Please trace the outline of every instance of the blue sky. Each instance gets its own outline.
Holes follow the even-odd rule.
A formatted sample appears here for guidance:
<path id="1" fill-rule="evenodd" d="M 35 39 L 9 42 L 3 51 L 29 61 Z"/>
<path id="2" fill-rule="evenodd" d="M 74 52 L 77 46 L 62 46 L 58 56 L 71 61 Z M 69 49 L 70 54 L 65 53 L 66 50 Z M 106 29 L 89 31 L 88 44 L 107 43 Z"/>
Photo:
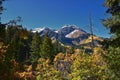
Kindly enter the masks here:
<path id="1" fill-rule="evenodd" d="M 16 19 L 17 16 L 21 16 L 23 20 L 22 24 L 25 28 L 29 29 L 33 29 L 39 27 L 48 27 L 58 29 L 67 24 L 73 24 L 78 26 L 82 29 L 89 32 L 89 13 L 93 14 L 92 15 L 92 18 L 94 34 L 95 34 L 102 37 L 109 37 L 109 31 L 105 29 L 101 22 L 100 23 L 100 19 L 103 19 L 107 17 L 105 14 L 106 9 L 107 8 L 103 7 L 104 0 L 9 0 L 5 2 L 4 1 L 4 6 L 7 10 L 4 11 L 2 15 L 2 22 L 4 23 L 10 21 L 8 20 Z"/>

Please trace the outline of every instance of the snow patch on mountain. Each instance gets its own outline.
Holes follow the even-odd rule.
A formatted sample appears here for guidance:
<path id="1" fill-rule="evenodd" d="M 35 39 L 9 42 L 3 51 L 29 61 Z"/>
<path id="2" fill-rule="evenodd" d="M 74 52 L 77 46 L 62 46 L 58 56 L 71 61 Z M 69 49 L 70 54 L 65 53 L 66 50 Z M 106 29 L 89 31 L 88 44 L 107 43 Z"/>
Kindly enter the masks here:
<path id="1" fill-rule="evenodd" d="M 56 33 L 58 33 L 58 30 L 55 30 L 57 31 L 53 31 Z"/>
<path id="2" fill-rule="evenodd" d="M 75 25 L 65 25 L 61 28 L 66 28 L 70 27 L 75 28 L 79 28 Z"/>
<path id="3" fill-rule="evenodd" d="M 36 28 L 32 31 L 33 33 L 38 32 L 39 33 L 44 30 L 45 30 L 45 27 L 41 28 Z"/>
<path id="4" fill-rule="evenodd" d="M 84 34 L 86 34 L 86 33 L 81 31 L 77 29 L 75 29 L 75 30 L 65 36 L 67 38 L 77 38 Z"/>
<path id="5" fill-rule="evenodd" d="M 61 28 L 57 30 L 49 28 L 43 27 L 45 28 L 36 28 L 32 31 L 33 33 L 38 32 L 42 38 L 46 33 L 47 33 L 51 39 L 55 39 L 54 38 L 60 42 L 67 45 L 75 45 L 79 44 L 80 41 L 86 39 L 90 36 L 90 34 L 81 29 L 75 25 L 66 25 Z"/>

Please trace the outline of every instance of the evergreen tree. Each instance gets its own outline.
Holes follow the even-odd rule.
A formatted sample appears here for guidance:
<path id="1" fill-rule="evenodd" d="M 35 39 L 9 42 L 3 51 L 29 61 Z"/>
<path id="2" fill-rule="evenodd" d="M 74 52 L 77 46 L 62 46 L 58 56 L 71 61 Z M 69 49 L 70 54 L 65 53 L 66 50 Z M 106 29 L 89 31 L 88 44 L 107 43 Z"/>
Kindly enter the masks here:
<path id="1" fill-rule="evenodd" d="M 41 49 L 40 56 L 44 58 L 48 58 L 53 59 L 54 55 L 54 50 L 52 42 L 48 35 L 49 34 L 46 34 L 42 42 L 41 48 L 39 49 Z"/>
<path id="2" fill-rule="evenodd" d="M 40 36 L 38 32 L 37 32 L 33 34 L 32 40 L 30 48 L 31 53 L 30 51 L 30 59 L 32 62 L 36 62 L 40 56 L 39 52 L 40 54 L 40 48 L 41 40 Z"/>
<path id="3" fill-rule="evenodd" d="M 54 50 L 55 54 L 59 53 L 59 45 L 60 47 L 59 42 L 60 41 L 56 40 L 53 45 L 54 46 Z"/>
<path id="4" fill-rule="evenodd" d="M 113 34 L 113 38 L 112 36 L 111 40 L 106 40 L 104 41 L 104 45 L 108 47 L 106 47 L 107 49 L 107 54 L 104 55 L 105 58 L 107 63 L 108 63 L 108 67 L 111 71 L 111 76 L 113 76 L 117 79 L 116 80 L 120 79 L 120 61 L 119 63 L 120 59 L 120 51 L 119 53 L 120 49 L 120 0 L 105 0 L 105 7 L 106 7 L 108 8 L 106 12 L 107 13 L 111 14 L 111 16 L 105 20 L 103 20 L 103 23 L 105 26 L 106 27 L 109 29 L 110 29 L 110 33 Z"/>
<path id="5" fill-rule="evenodd" d="M 54 51 L 55 55 L 61 52 L 65 53 L 65 47 L 61 45 L 59 41 L 57 39 L 56 42 L 53 43 Z"/>
<path id="6" fill-rule="evenodd" d="M 0 80 L 13 80 L 14 74 L 14 67 L 13 63 L 14 57 L 12 51 L 10 47 L 10 45 L 5 43 L 5 38 L 6 34 L 5 31 L 6 33 L 5 27 L 6 29 L 6 25 L 1 23 L 1 22 L 0 20 L 0 76 Z M 0 16 L 2 13 L 2 12 L 4 9 L 2 5 L 3 1 L 6 1 L 4 0 L 0 0 Z M 0 19 L 1 20 L 1 16 L 0 18 Z"/>
<path id="7" fill-rule="evenodd" d="M 19 62 L 23 62 L 27 60 L 29 56 L 29 52 L 30 48 L 29 47 L 31 39 L 30 41 L 29 36 L 29 32 L 21 26 L 15 25 L 17 26 L 8 26 L 7 30 L 6 31 L 6 43 L 13 47 L 13 50 L 12 50 L 14 54 L 15 58 L 16 61 Z"/>
<path id="8" fill-rule="evenodd" d="M 5 40 L 5 27 L 7 27 L 3 24 L 0 24 L 0 43 L 1 41 L 4 42 Z"/>
<path id="9" fill-rule="evenodd" d="M 114 35 L 113 36 L 112 40 L 107 41 L 109 40 L 105 41 L 111 46 L 115 47 L 119 47 L 120 41 L 120 0 L 105 0 L 105 7 L 107 7 L 108 8 L 106 12 L 107 13 L 111 14 L 111 16 L 105 20 L 103 20 L 103 22 L 104 26 L 108 29 L 110 29 L 110 33 Z"/>
<path id="10" fill-rule="evenodd" d="M 5 27 L 7 27 L 3 24 L 1 24 L 1 17 L 0 18 L 0 43 L 2 41 L 3 42 L 5 38 Z M 2 4 L 4 3 L 2 2 L 6 0 L 0 0 L 0 16 L 2 13 L 2 12 L 4 9 Z"/>

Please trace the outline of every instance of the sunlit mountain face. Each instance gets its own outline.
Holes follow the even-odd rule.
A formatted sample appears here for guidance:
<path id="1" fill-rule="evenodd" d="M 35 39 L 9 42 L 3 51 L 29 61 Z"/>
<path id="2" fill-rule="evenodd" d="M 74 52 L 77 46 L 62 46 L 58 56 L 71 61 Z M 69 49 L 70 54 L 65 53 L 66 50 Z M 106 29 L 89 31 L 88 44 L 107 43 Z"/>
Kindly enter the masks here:
<path id="1" fill-rule="evenodd" d="M 73 25 L 66 25 L 61 28 L 62 29 L 55 30 L 48 28 L 44 27 L 46 28 L 36 28 L 32 31 L 35 32 L 37 32 L 41 35 L 39 36 L 43 36 L 47 33 L 48 34 L 50 38 L 54 38 L 60 42 L 66 45 L 80 45 L 81 41 L 82 43 L 84 39 L 85 40 L 89 39 L 91 34 L 86 32 L 86 31 L 83 30 L 78 27 L 79 26 Z"/>

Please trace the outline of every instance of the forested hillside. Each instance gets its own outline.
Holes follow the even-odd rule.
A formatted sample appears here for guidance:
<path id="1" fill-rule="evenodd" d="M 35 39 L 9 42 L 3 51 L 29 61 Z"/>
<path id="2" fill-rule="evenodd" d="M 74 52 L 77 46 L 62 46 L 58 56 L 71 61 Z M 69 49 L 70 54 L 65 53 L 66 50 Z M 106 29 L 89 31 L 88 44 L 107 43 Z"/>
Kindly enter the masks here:
<path id="1" fill-rule="evenodd" d="M 120 0 L 105 0 L 104 7 L 108 8 L 107 9 L 106 13 L 110 14 L 110 16 L 106 19 L 102 19 L 102 22 L 105 27 L 109 29 L 111 34 L 114 34 L 111 38 L 103 40 L 100 40 L 101 46 L 93 46 L 88 48 L 90 49 L 86 49 L 87 46 L 68 46 L 56 40 L 51 39 L 48 32 L 43 36 L 42 36 L 37 32 L 32 33 L 32 30 L 28 30 L 22 25 L 17 24 L 17 21 L 11 22 L 3 24 L 4 23 L 0 23 L 0 80 L 120 80 L 120 29 L 119 31 L 120 25 Z M 0 11 L 1 15 L 4 9 L 2 5 L 5 0 L 0 0 Z M 89 35 L 89 41 L 91 40 Z M 88 40 L 86 40 L 82 42 L 86 42 Z"/>

